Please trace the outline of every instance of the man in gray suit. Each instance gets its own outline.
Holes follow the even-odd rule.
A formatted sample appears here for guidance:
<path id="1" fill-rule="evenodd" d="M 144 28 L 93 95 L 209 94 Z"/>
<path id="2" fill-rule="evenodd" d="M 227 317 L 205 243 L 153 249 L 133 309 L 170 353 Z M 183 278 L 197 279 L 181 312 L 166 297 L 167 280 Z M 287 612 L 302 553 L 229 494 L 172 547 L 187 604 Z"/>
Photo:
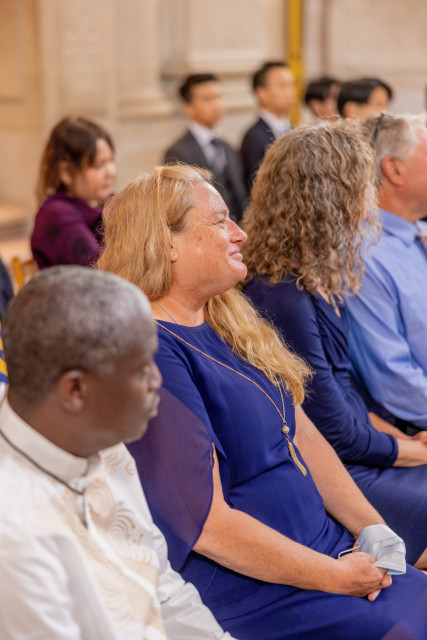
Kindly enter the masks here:
<path id="1" fill-rule="evenodd" d="M 215 186 L 222 196 L 230 211 L 230 217 L 237 221 L 241 218 L 247 193 L 243 178 L 243 172 L 239 155 L 232 149 L 230 145 L 219 137 L 216 127 L 225 112 L 225 108 L 221 85 L 217 76 L 210 73 L 192 75 L 187 77 L 179 90 L 180 95 L 184 103 L 184 112 L 190 121 L 187 132 L 174 143 L 166 152 L 164 158 L 164 163 L 170 164 L 180 162 L 209 169 L 214 173 L 215 181 Z"/>

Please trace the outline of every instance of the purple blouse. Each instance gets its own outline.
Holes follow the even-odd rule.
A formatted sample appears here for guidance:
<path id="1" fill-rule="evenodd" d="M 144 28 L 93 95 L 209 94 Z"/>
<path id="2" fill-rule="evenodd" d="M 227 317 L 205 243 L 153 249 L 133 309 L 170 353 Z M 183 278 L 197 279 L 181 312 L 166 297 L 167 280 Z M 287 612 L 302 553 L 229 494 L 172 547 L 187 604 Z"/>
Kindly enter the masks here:
<path id="1" fill-rule="evenodd" d="M 96 262 L 102 250 L 103 229 L 102 224 L 102 207 L 94 208 L 82 199 L 63 193 L 58 193 L 48 197 L 42 205 L 36 216 L 35 223 L 31 238 L 31 250 L 39 268 L 42 269 L 50 266 L 64 264 L 76 264 L 86 266 L 90 266 Z"/>

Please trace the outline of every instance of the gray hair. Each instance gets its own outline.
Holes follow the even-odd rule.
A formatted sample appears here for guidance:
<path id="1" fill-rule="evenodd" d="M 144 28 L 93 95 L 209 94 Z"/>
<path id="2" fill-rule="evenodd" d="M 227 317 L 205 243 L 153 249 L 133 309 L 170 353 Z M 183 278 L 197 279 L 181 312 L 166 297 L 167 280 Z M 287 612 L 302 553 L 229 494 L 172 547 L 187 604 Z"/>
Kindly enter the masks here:
<path id="1" fill-rule="evenodd" d="M 365 119 L 362 126 L 366 133 L 368 138 L 375 150 L 375 166 L 377 182 L 377 186 L 379 186 L 383 177 L 382 166 L 382 162 L 386 156 L 392 156 L 404 160 L 411 156 L 419 142 L 418 138 L 418 134 L 425 124 L 425 120 L 420 116 L 409 115 L 395 116 L 386 113 L 382 116 L 371 116 Z M 382 118 L 379 130 L 378 128 L 379 118 Z"/>
<path id="2" fill-rule="evenodd" d="M 31 279 L 19 292 L 9 305 L 2 322 L 2 329 L 5 357 L 8 369 L 10 392 L 25 405 L 32 405 L 43 399 L 56 381 L 68 370 L 77 369 L 100 375 L 107 375 L 113 371 L 116 360 L 130 351 L 136 342 L 130 327 L 135 322 L 150 322 L 151 314 L 148 299 L 138 288 L 115 275 L 80 266 L 60 266 L 43 270 Z"/>

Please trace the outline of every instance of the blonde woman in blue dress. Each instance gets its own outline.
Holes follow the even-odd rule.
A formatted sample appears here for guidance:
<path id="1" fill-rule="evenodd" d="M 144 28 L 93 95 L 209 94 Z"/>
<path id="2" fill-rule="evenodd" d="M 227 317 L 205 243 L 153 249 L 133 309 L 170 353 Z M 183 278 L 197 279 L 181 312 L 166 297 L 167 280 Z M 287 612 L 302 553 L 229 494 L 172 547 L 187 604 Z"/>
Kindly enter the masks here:
<path id="1" fill-rule="evenodd" d="M 209 173 L 189 166 L 157 167 L 153 173 L 136 180 L 111 200 L 105 213 L 105 250 L 98 266 L 130 279 L 149 295 L 159 331 L 157 362 L 164 380 L 158 417 L 152 423 L 145 440 L 131 446 L 155 521 L 165 533 L 173 566 L 198 587 L 202 598 L 223 626 L 240 640 L 342 639 L 378 640 L 402 621 L 411 625 L 418 598 L 427 596 L 427 576 L 408 566 L 406 574 L 391 578 L 381 560 L 363 551 L 344 554 L 359 540 L 365 550 L 373 547 L 364 540 L 382 530 L 399 553 L 400 539 L 388 530 L 378 512 L 367 502 L 331 448 L 301 409 L 308 369 L 299 358 L 290 353 L 271 326 L 264 322 L 234 285 L 247 275 L 240 248 L 247 236 L 231 221 L 223 200 L 210 183 Z M 422 630 L 398 638 L 423 638 L 427 624 L 427 611 L 420 611 Z"/>

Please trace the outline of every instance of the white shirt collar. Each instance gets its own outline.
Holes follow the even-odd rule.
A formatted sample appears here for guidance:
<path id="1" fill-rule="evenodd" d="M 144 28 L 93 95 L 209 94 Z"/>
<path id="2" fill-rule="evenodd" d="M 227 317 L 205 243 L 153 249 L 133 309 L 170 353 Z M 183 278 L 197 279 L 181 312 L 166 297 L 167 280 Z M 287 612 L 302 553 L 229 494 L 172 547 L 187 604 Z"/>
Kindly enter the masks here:
<path id="1" fill-rule="evenodd" d="M 0 429 L 11 443 L 28 456 L 43 469 L 70 484 L 74 482 L 80 483 L 81 479 L 92 473 L 100 465 L 100 459 L 97 454 L 87 458 L 77 457 L 65 451 L 40 434 L 17 415 L 10 406 L 6 399 L 0 409 Z"/>
<path id="2" fill-rule="evenodd" d="M 259 117 L 263 119 L 267 124 L 272 131 L 276 139 L 279 138 L 291 129 L 291 124 L 289 118 L 278 118 L 270 112 L 264 109 L 259 112 Z"/>
<path id="3" fill-rule="evenodd" d="M 217 129 L 210 129 L 194 121 L 190 124 L 189 128 L 191 132 L 194 136 L 199 144 L 202 148 L 206 148 L 211 143 L 212 139 L 219 137 Z"/>

